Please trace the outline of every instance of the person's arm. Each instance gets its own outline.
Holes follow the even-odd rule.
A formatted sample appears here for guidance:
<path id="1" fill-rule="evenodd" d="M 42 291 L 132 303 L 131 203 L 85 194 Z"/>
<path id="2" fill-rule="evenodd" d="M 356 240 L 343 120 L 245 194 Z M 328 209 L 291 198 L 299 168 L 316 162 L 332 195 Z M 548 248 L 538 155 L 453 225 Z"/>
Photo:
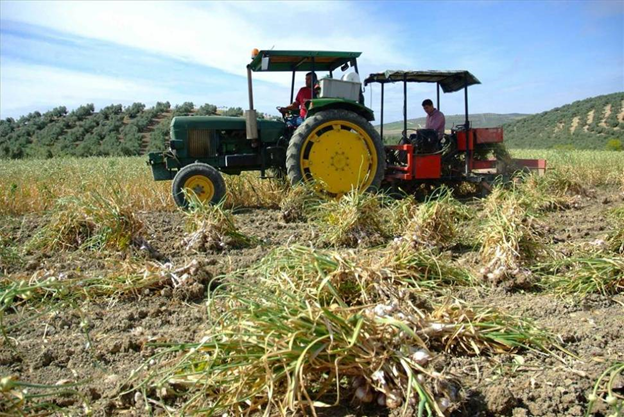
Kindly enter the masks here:
<path id="1" fill-rule="evenodd" d="M 299 110 L 300 106 L 300 102 L 301 89 L 300 89 L 296 97 L 294 102 L 288 106 L 282 107 L 278 110 L 283 114 L 285 114 L 291 111 Z"/>
<path id="2" fill-rule="evenodd" d="M 440 111 L 437 118 L 433 121 L 433 126 L 432 128 L 436 130 L 440 135 L 444 135 L 445 125 L 445 116 Z"/>
<path id="3" fill-rule="evenodd" d="M 287 106 L 278 108 L 280 109 L 278 110 L 283 114 L 287 113 L 291 111 L 297 110 L 299 107 L 298 103 L 296 101 L 291 104 Z"/>

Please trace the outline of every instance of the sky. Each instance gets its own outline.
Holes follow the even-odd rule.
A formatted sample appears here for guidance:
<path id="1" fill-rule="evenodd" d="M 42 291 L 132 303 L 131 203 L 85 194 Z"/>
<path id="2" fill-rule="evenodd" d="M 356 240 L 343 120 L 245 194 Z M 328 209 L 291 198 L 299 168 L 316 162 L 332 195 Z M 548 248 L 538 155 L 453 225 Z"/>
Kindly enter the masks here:
<path id="1" fill-rule="evenodd" d="M 17 117 L 36 110 L 43 112 L 61 105 L 70 109 L 93 102 L 97 109 L 110 104 L 141 102 L 150 106 L 161 100 L 175 105 L 190 101 L 197 106 L 208 103 L 223 107 L 244 107 L 248 106 L 246 69 L 253 48 L 264 49 L 333 50 L 363 52 L 357 63 L 362 76 L 391 69 L 414 70 L 469 70 L 483 83 L 469 88 L 470 113 L 536 113 L 593 96 L 624 91 L 624 1 L 369 1 L 281 2 L 277 1 L 185 2 L 12 1 L 0 0 L 0 118 Z M 290 104 L 290 77 L 288 73 L 254 73 L 254 105 L 260 112 L 278 114 L 274 107 Z M 408 118 L 424 116 L 420 103 L 426 98 L 435 99 L 435 84 L 411 84 L 408 89 Z M 384 121 L 402 120 L 402 84 L 388 85 L 385 91 Z M 440 108 L 446 115 L 463 113 L 462 93 L 442 94 Z M 380 90 L 378 84 L 365 88 L 365 101 L 379 120 Z M 297 86 L 303 86 L 303 73 L 296 80 Z"/>

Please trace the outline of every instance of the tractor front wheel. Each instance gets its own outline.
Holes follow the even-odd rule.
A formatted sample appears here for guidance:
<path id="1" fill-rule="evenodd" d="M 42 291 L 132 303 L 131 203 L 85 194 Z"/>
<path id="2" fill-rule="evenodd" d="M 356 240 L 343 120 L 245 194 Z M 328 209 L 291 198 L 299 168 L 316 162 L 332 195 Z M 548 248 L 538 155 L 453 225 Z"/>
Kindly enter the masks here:
<path id="1" fill-rule="evenodd" d="M 180 207 L 187 208 L 189 204 L 186 195 L 194 194 L 200 202 L 209 202 L 212 204 L 217 204 L 224 198 L 226 189 L 224 179 L 218 170 L 211 166 L 203 163 L 197 162 L 186 166 L 179 170 L 174 178 L 172 185 L 172 192 L 175 203 Z"/>
<path id="2" fill-rule="evenodd" d="M 332 196 L 340 196 L 348 192 L 353 188 L 364 191 L 375 190 L 379 188 L 383 179 L 385 168 L 385 153 L 382 141 L 378 133 L 367 120 L 353 112 L 340 109 L 333 109 L 320 112 L 310 117 L 296 130 L 289 143 L 286 164 L 288 176 L 292 184 L 303 182 L 311 185 L 320 193 Z"/>

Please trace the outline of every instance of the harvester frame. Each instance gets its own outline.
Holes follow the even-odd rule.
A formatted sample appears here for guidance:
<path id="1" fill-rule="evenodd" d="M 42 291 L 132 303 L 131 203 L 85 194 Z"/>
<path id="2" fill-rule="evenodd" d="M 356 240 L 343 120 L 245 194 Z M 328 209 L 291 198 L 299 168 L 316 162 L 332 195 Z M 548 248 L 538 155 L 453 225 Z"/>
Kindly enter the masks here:
<path id="1" fill-rule="evenodd" d="M 447 71 L 400 71 L 393 70 L 368 75 L 363 84 L 379 83 L 381 87 L 380 120 L 380 134 L 383 138 L 384 120 L 385 85 L 389 83 L 403 83 L 403 131 L 399 144 L 386 146 L 387 162 L 385 182 L 387 186 L 409 190 L 424 183 L 434 184 L 468 182 L 479 184 L 481 191 L 487 193 L 495 181 L 500 180 L 505 182 L 516 172 L 523 170 L 531 170 L 543 175 L 547 161 L 540 159 L 512 159 L 504 153 L 497 153 L 495 146 L 503 142 L 503 129 L 499 127 L 493 128 L 475 128 L 471 126 L 468 104 L 468 87 L 481 83 L 474 75 L 465 70 Z M 418 141 L 423 139 L 417 135 L 407 135 L 407 84 L 412 82 L 417 83 L 436 83 L 436 108 L 440 110 L 440 88 L 445 94 L 464 90 L 464 123 L 453 127 L 450 134 L 445 134 L 441 140 L 442 144 L 435 152 L 419 152 Z"/>

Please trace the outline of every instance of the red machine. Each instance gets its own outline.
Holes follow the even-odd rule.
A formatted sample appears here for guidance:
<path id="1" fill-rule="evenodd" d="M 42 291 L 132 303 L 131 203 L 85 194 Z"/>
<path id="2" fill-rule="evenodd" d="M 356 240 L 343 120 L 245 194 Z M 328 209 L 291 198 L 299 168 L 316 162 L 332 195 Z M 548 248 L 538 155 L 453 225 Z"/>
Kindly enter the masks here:
<path id="1" fill-rule="evenodd" d="M 384 86 L 388 83 L 403 82 L 404 104 L 404 127 L 399 145 L 386 146 L 387 169 L 385 179 L 387 183 L 405 188 L 422 183 L 459 182 L 466 181 L 481 184 L 488 190 L 491 183 L 497 179 L 507 180 L 511 174 L 520 170 L 534 170 L 541 174 L 546 170 L 546 160 L 511 159 L 499 144 L 503 142 L 503 128 L 472 128 L 469 120 L 468 105 L 468 86 L 481 83 L 478 79 L 467 71 L 387 71 L 383 73 L 371 74 L 365 81 L 365 85 L 372 83 L 381 83 L 381 137 L 383 137 L 384 99 Z M 456 126 L 441 138 L 433 131 L 425 129 L 407 129 L 407 82 L 436 83 L 437 91 L 437 108 L 440 109 L 440 86 L 446 94 L 464 89 L 465 107 L 465 123 Z"/>

